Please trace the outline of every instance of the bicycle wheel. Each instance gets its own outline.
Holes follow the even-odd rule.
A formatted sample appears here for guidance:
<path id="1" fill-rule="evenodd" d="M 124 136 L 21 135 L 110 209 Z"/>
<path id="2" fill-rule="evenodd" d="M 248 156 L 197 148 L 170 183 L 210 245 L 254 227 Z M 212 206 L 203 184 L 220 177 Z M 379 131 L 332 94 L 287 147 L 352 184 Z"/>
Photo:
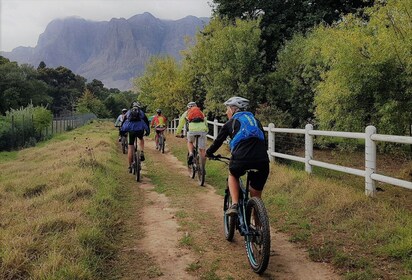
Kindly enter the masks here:
<path id="1" fill-rule="evenodd" d="M 194 157 L 192 161 L 192 165 L 188 165 L 188 169 L 189 175 L 192 179 L 195 177 L 196 173 L 196 158 Z M 187 155 L 187 163 L 189 159 L 189 152 Z"/>
<path id="2" fill-rule="evenodd" d="M 160 152 L 164 153 L 164 139 L 162 135 L 159 135 L 158 143 L 159 151 L 162 151 Z"/>
<path id="3" fill-rule="evenodd" d="M 198 153 L 196 157 L 197 167 L 197 172 L 199 184 L 200 186 L 204 186 L 205 178 L 205 164 L 199 154 Z"/>
<path id="4" fill-rule="evenodd" d="M 223 208 L 224 212 L 224 228 L 225 236 L 226 240 L 231 241 L 233 240 L 235 229 L 235 225 L 237 217 L 226 215 L 226 210 L 231 206 L 232 202 L 231 196 L 230 195 L 228 187 L 225 191 L 224 204 Z"/>
<path id="5" fill-rule="evenodd" d="M 132 169 L 132 174 L 135 175 L 136 173 L 136 153 L 133 153 Z"/>
<path id="6" fill-rule="evenodd" d="M 161 152 L 164 153 L 165 151 L 165 139 L 163 135 L 162 134 L 162 139 Z"/>
<path id="7" fill-rule="evenodd" d="M 138 182 L 140 181 L 141 173 L 141 165 L 140 154 L 140 150 L 136 150 L 138 151 L 135 151 L 135 155 L 136 161 L 135 160 L 136 165 L 135 163 L 136 172 L 135 175 L 137 183 Z"/>
<path id="8" fill-rule="evenodd" d="M 270 231 L 269 222 L 266 210 L 262 200 L 256 197 L 252 197 L 248 202 L 246 208 L 246 222 L 250 232 L 253 233 L 249 236 L 245 236 L 245 242 L 248 259 L 252 269 L 256 273 L 261 274 L 265 271 L 267 267 L 269 262 L 270 252 Z"/>
<path id="9" fill-rule="evenodd" d="M 127 142 L 126 137 L 122 136 L 121 141 L 122 146 L 122 150 L 123 154 L 126 154 L 127 152 Z"/>

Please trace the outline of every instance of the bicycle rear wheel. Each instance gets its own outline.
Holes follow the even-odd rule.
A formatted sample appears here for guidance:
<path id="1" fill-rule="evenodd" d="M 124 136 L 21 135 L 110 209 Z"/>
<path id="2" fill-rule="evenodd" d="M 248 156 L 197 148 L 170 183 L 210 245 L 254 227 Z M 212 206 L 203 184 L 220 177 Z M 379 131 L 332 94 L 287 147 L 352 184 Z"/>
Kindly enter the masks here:
<path id="1" fill-rule="evenodd" d="M 261 274 L 265 271 L 267 267 L 269 262 L 270 252 L 270 230 L 268 216 L 263 202 L 260 198 L 254 197 L 248 201 L 246 208 L 246 220 L 249 230 L 252 234 L 248 236 L 245 236 L 245 242 L 247 254 L 248 259 L 252 269 L 256 273 Z"/>
<path id="2" fill-rule="evenodd" d="M 164 139 L 163 135 L 160 135 L 158 140 L 159 150 L 160 151 L 163 153 L 164 153 Z"/>
<path id="3" fill-rule="evenodd" d="M 127 152 L 127 141 L 125 136 L 122 136 L 121 138 L 122 150 L 123 154 L 126 154 Z"/>
<path id="4" fill-rule="evenodd" d="M 197 168 L 197 172 L 199 184 L 200 186 L 204 186 L 205 178 L 205 164 L 199 154 L 197 154 L 196 158 Z"/>
<path id="5" fill-rule="evenodd" d="M 190 165 L 188 165 L 188 169 L 189 175 L 192 179 L 195 177 L 196 173 L 196 167 L 195 156 L 192 161 L 192 164 Z M 187 163 L 189 159 L 189 152 L 187 155 Z"/>
<path id="6" fill-rule="evenodd" d="M 140 181 L 141 173 L 141 165 L 140 154 L 140 150 L 136 150 L 135 153 L 135 159 L 136 157 L 135 164 L 136 171 L 135 173 L 136 181 L 138 182 Z"/>
<path id="7" fill-rule="evenodd" d="M 226 215 L 226 212 L 228 208 L 232 205 L 232 200 L 229 191 L 228 187 L 225 191 L 224 204 L 223 208 L 224 212 L 224 228 L 225 236 L 226 240 L 231 241 L 233 240 L 235 229 L 235 225 L 237 217 Z"/>

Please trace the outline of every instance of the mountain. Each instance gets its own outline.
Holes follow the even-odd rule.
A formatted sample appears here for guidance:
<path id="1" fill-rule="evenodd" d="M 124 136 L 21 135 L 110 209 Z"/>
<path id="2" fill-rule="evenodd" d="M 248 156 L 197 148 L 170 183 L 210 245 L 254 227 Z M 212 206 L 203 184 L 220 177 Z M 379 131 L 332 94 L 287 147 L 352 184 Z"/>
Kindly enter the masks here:
<path id="1" fill-rule="evenodd" d="M 131 79 L 143 74 L 146 62 L 152 55 L 169 55 L 181 60 L 180 51 L 186 48 L 185 37 L 194 37 L 195 33 L 200 30 L 209 22 L 209 18 L 199 18 L 190 16 L 177 20 L 161 20 L 148 13 L 143 13 L 127 19 L 121 18 L 114 18 L 109 21 L 96 22 L 77 17 L 73 17 L 62 19 L 56 19 L 50 22 L 43 33 L 39 37 L 37 45 L 33 47 L 18 47 L 9 52 L 2 52 L 1 55 L 19 63 L 27 63 L 37 67 L 42 60 L 50 67 L 64 66 L 89 80 L 96 79 L 101 81 L 109 88 L 118 88 L 122 90 L 131 89 Z"/>

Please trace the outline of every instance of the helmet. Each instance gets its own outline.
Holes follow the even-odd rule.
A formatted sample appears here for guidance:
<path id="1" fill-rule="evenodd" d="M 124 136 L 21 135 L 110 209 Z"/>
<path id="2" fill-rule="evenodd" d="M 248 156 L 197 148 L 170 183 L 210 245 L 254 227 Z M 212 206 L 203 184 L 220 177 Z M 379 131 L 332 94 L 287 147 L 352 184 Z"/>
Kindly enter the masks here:
<path id="1" fill-rule="evenodd" d="M 157 113 L 161 113 L 162 112 L 161 109 L 157 109 L 156 112 Z"/>
<path id="2" fill-rule="evenodd" d="M 249 104 L 249 100 L 241 97 L 235 96 L 230 98 L 223 104 L 226 106 L 234 106 L 239 108 L 240 109 L 245 109 L 247 108 Z"/>
<path id="3" fill-rule="evenodd" d="M 125 107 L 124 109 L 123 107 L 122 112 L 127 112 L 128 111 Z"/>
<path id="4" fill-rule="evenodd" d="M 187 104 L 187 107 L 188 109 L 193 107 L 197 106 L 196 102 L 192 102 L 194 101 L 190 102 Z"/>
<path id="5" fill-rule="evenodd" d="M 132 103 L 131 107 L 139 107 L 140 109 L 141 106 L 139 102 L 137 101 L 136 101 Z"/>

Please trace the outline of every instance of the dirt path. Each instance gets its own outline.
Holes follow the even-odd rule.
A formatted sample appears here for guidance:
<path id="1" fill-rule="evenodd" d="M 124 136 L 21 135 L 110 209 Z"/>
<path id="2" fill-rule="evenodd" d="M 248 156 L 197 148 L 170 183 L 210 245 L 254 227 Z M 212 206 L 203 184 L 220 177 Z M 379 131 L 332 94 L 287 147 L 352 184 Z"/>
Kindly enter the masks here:
<path id="1" fill-rule="evenodd" d="M 169 169 L 172 174 L 181 176 L 182 186 L 190 185 L 192 192 L 189 200 L 177 202 L 163 194 L 154 191 L 154 184 L 143 173 L 143 180 L 134 191 L 134 196 L 144 196 L 136 200 L 135 209 L 140 209 L 133 219 L 135 223 L 138 219 L 140 224 L 133 226 L 133 222 L 129 224 L 131 232 L 135 231 L 127 241 L 123 250 L 123 258 L 128 260 L 127 271 L 121 279 L 245 279 L 310 280 L 325 279 L 329 280 L 342 279 L 327 265 L 310 261 L 304 250 L 289 242 L 287 236 L 271 228 L 271 236 L 272 252 L 270 262 L 267 270 L 262 276 L 258 276 L 251 271 L 247 263 L 242 239 L 237 233 L 234 242 L 227 242 L 224 238 L 222 232 L 223 225 L 221 208 L 223 197 L 215 193 L 213 186 L 206 184 L 205 188 L 198 187 L 195 181 L 188 178 L 186 167 L 166 149 L 166 153 L 162 155 L 153 149 L 153 141 L 148 140 L 146 146 L 146 154 L 154 166 L 161 163 Z M 186 211 L 191 216 L 181 220 L 176 216 L 179 211 Z M 191 246 L 182 246 L 181 240 L 186 238 L 195 240 Z M 143 172 L 149 172 L 149 166 L 144 163 Z M 185 210 L 177 209 L 177 205 L 181 205 Z M 191 227 L 182 226 L 182 223 L 192 225 Z"/>

